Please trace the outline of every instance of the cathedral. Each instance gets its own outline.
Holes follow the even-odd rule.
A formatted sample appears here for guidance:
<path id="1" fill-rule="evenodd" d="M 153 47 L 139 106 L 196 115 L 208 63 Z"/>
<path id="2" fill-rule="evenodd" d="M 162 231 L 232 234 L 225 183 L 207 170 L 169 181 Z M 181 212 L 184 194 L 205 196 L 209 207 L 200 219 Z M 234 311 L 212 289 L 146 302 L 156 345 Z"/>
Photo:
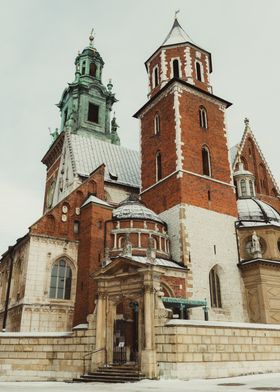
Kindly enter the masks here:
<path id="1" fill-rule="evenodd" d="M 42 159 L 46 169 L 45 195 L 43 215 L 29 227 L 28 232 L 3 254 L 0 263 L 0 320 L 3 332 L 62 332 L 87 323 L 88 315 L 96 316 L 96 334 L 97 348 L 107 347 L 108 362 L 114 362 L 120 348 L 125 348 L 126 361 L 154 363 L 154 325 L 169 319 L 272 324 L 280 324 L 280 194 L 279 189 L 252 131 L 249 120 L 245 119 L 245 129 L 239 144 L 229 149 L 225 115 L 231 102 L 214 94 L 210 79 L 212 68 L 211 54 L 194 43 L 175 18 L 172 28 L 163 42 L 145 62 L 148 79 L 148 99 L 134 115 L 140 122 L 140 152 L 123 147 L 118 134 L 118 125 L 113 110 L 116 99 L 111 81 L 105 86 L 102 81 L 103 61 L 91 34 L 88 46 L 75 58 L 75 75 L 63 92 L 59 104 L 61 126 L 52 133 L 52 143 Z"/>

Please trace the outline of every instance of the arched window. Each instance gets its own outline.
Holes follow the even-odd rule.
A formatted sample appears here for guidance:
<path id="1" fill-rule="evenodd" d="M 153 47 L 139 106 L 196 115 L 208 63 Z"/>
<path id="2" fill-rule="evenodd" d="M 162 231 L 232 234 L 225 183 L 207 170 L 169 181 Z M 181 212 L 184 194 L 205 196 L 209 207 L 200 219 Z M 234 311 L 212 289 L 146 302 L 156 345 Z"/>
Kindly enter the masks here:
<path id="1" fill-rule="evenodd" d="M 178 78 L 180 77 L 179 68 L 179 61 L 176 59 L 174 59 L 172 63 L 173 67 L 173 77 Z"/>
<path id="2" fill-rule="evenodd" d="M 86 71 L 86 63 L 84 60 L 82 64 L 81 74 L 84 75 Z"/>
<path id="3" fill-rule="evenodd" d="M 221 308 L 222 306 L 221 295 L 220 284 L 220 280 L 216 270 L 214 269 L 216 268 L 212 268 L 209 274 L 209 283 L 210 291 L 211 307 L 217 308 Z"/>
<path id="4" fill-rule="evenodd" d="M 160 133 L 160 118 L 158 114 L 157 113 L 154 119 L 154 131 L 156 135 L 159 135 Z"/>
<path id="5" fill-rule="evenodd" d="M 52 267 L 51 276 L 50 288 L 49 297 L 57 299 L 70 299 L 71 292 L 72 274 L 71 268 L 69 267 L 64 259 L 62 259 L 55 262 Z"/>
<path id="6" fill-rule="evenodd" d="M 255 196 L 254 193 L 254 189 L 253 182 L 251 179 L 249 182 L 250 194 L 251 196 Z"/>
<path id="7" fill-rule="evenodd" d="M 204 146 L 202 149 L 202 163 L 203 175 L 210 176 L 211 176 L 211 170 L 210 159 L 210 155 L 208 150 L 207 147 Z"/>
<path id="8" fill-rule="evenodd" d="M 96 77 L 96 72 L 97 68 L 95 63 L 91 63 L 90 66 L 90 76 Z"/>
<path id="9" fill-rule="evenodd" d="M 260 186 L 260 192 L 266 194 L 268 194 L 268 187 L 267 178 L 267 174 L 265 166 L 261 163 L 259 166 L 259 170 Z"/>
<path id="10" fill-rule="evenodd" d="M 207 129 L 208 125 L 207 120 L 207 113 L 205 108 L 204 107 L 200 107 L 199 111 L 199 115 L 200 127 L 203 128 Z"/>
<path id="11" fill-rule="evenodd" d="M 195 65 L 196 67 L 196 77 L 198 81 L 202 81 L 202 78 L 201 65 L 197 60 Z"/>
<path id="12" fill-rule="evenodd" d="M 162 177 L 162 168 L 161 153 L 159 152 L 157 152 L 156 157 L 156 181 L 159 181 Z"/>
<path id="13" fill-rule="evenodd" d="M 158 66 L 155 66 L 153 72 L 153 87 L 156 88 L 154 87 L 158 86 L 159 82 L 158 70 Z"/>
<path id="14" fill-rule="evenodd" d="M 248 170 L 248 164 L 246 159 L 242 156 L 241 155 L 240 159 L 243 164 L 244 169 L 247 170 Z"/>
<path id="15" fill-rule="evenodd" d="M 245 179 L 241 179 L 240 183 L 241 195 L 242 196 L 246 196 L 247 194 L 246 183 Z"/>

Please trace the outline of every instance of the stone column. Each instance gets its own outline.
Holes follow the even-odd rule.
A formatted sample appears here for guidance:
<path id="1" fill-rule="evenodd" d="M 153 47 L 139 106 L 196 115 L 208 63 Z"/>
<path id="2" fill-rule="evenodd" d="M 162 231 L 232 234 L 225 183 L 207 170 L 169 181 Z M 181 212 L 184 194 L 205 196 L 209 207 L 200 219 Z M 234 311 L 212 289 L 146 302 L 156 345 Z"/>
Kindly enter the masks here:
<path id="1" fill-rule="evenodd" d="M 99 293 L 97 303 L 96 329 L 96 350 L 92 355 L 92 359 L 91 364 L 92 370 L 96 369 L 105 363 L 106 335 L 106 306 L 107 296 L 103 293 Z"/>
<path id="2" fill-rule="evenodd" d="M 114 323 L 116 316 L 116 304 L 109 298 L 108 302 L 107 311 L 107 315 L 106 320 L 107 318 L 106 327 L 107 332 L 106 337 L 107 358 L 107 364 L 109 364 L 113 362 L 113 343 L 114 327 Z"/>
<path id="3" fill-rule="evenodd" d="M 146 272 L 144 278 L 144 348 L 141 353 L 141 369 L 144 374 L 149 378 L 157 378 L 156 354 L 155 345 L 154 339 L 155 340 L 154 322 L 155 312 L 154 288 L 153 281 L 153 274 L 150 272 Z"/>

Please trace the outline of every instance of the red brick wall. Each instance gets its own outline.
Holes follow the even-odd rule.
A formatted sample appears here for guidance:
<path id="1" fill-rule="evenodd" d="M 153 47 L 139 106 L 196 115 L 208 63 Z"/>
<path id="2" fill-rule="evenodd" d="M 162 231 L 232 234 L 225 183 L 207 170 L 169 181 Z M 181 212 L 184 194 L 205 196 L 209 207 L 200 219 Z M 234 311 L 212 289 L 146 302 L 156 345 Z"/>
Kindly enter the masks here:
<path id="1" fill-rule="evenodd" d="M 90 203 L 81 209 L 80 239 L 78 257 L 78 267 L 77 286 L 74 319 L 74 325 L 82 323 L 86 323 L 86 319 L 87 315 L 93 312 L 95 306 L 95 302 L 97 291 L 97 285 L 95 280 L 90 276 L 101 267 L 101 261 L 104 256 L 104 235 L 105 221 L 112 219 L 112 210 L 100 205 Z"/>
<path id="2" fill-rule="evenodd" d="M 190 48 L 191 65 L 192 71 L 192 76 L 195 86 L 203 90 L 208 91 L 209 81 L 209 70 L 207 66 L 207 56 L 209 55 L 198 49 L 196 49 L 189 45 L 179 45 L 177 46 L 163 48 L 154 56 L 150 62 L 148 72 L 149 81 L 151 88 L 151 98 L 159 91 L 161 87 L 160 83 L 157 87 L 153 88 L 153 70 L 156 65 L 158 66 L 159 74 L 159 83 L 162 82 L 161 77 L 162 70 L 161 61 L 161 54 L 164 49 L 165 53 L 165 64 L 167 72 L 166 73 L 166 80 L 169 80 L 173 78 L 172 61 L 174 59 L 179 59 L 180 78 L 187 81 L 186 68 L 186 58 L 185 53 L 186 47 Z M 202 81 L 197 80 L 196 69 L 196 60 L 198 60 L 201 65 L 201 70 L 203 77 Z M 199 52 L 201 54 L 200 58 L 196 56 L 196 52 Z"/>
<path id="3" fill-rule="evenodd" d="M 280 211 L 280 200 L 276 197 L 275 193 L 276 189 L 272 179 L 269 173 L 266 169 L 262 158 L 253 139 L 247 136 L 246 138 L 241 157 L 244 164 L 245 168 L 254 174 L 255 178 L 255 184 L 257 196 L 258 198 L 271 205 L 277 210 Z"/>
<path id="4" fill-rule="evenodd" d="M 212 178 L 230 185 L 231 175 L 228 153 L 227 141 L 224 128 L 224 113 L 220 110 L 218 105 L 190 92 L 183 91 L 180 100 L 181 130 L 183 161 L 183 169 L 202 176 L 202 147 L 206 145 L 210 153 Z M 147 206 L 158 213 L 162 212 L 182 202 L 233 216 L 237 216 L 235 194 L 232 187 L 218 182 L 211 181 L 211 178 L 195 176 L 184 173 L 181 179 L 174 175 L 142 194 L 142 199 Z M 141 145 L 142 159 L 142 192 L 156 183 L 156 153 L 160 150 L 162 158 L 162 178 L 166 177 L 176 170 L 175 118 L 174 109 L 174 97 L 172 93 L 165 96 L 143 116 L 141 125 L 142 131 Z M 207 112 L 208 128 L 204 129 L 200 127 L 199 116 L 199 106 L 204 106 Z M 161 125 L 161 131 L 159 135 L 154 134 L 153 122 L 156 113 L 160 115 Z"/>
<path id="5" fill-rule="evenodd" d="M 48 235 L 52 237 L 63 238 L 70 240 L 79 240 L 79 234 L 74 233 L 74 221 L 80 221 L 80 215 L 76 215 L 76 208 L 79 208 L 86 198 L 88 194 L 95 188 L 97 197 L 104 200 L 104 166 L 102 166 L 93 173 L 91 177 L 82 184 L 53 208 L 44 215 L 34 224 L 30 228 L 30 233 L 37 234 Z M 62 208 L 65 204 L 68 208 L 68 212 L 64 215 L 67 215 L 67 222 L 62 222 Z"/>
<path id="6" fill-rule="evenodd" d="M 174 98 L 173 94 L 169 94 L 166 96 L 162 97 L 161 101 L 152 107 L 147 114 L 143 117 L 141 126 L 142 128 L 141 147 L 142 159 L 142 191 L 156 182 L 156 155 L 159 150 L 161 152 L 162 160 L 162 172 L 163 178 L 175 171 L 176 167 L 175 129 L 174 110 L 172 109 L 174 104 Z M 154 125 L 154 118 L 157 113 L 160 117 L 160 134 L 155 136 Z"/>

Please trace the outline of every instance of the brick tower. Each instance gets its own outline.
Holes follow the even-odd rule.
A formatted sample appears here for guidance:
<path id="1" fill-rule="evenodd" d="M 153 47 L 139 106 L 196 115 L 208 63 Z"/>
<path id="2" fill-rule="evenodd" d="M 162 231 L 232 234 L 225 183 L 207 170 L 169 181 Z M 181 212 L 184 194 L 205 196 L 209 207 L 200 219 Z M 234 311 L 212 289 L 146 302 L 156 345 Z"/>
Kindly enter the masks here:
<path id="1" fill-rule="evenodd" d="M 141 122 L 141 178 L 142 182 L 141 197 L 147 206 L 159 214 L 168 224 L 173 259 L 189 267 L 186 296 L 196 299 L 207 299 L 211 307 L 210 316 L 214 319 L 231 320 L 244 320 L 240 276 L 236 266 L 238 260 L 234 227 L 237 214 L 235 193 L 230 168 L 225 120 L 225 111 L 231 104 L 227 101 L 213 94 L 208 75 L 212 72 L 211 54 L 194 44 L 175 17 L 174 23 L 166 39 L 145 63 L 149 81 L 149 100 L 135 115 Z M 229 289 L 229 279 L 232 283 Z"/>

